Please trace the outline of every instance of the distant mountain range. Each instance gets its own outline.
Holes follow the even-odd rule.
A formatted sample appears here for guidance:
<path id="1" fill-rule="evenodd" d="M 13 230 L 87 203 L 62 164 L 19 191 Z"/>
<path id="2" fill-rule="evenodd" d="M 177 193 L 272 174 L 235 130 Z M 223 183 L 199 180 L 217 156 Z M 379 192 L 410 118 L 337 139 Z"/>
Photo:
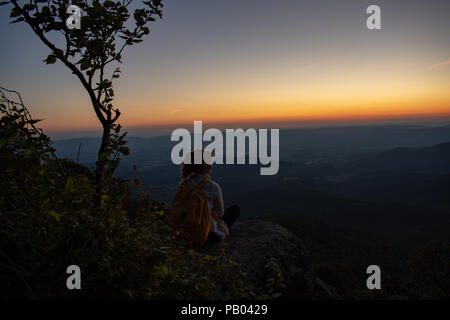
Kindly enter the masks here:
<path id="1" fill-rule="evenodd" d="M 399 170 L 422 170 L 439 172 L 440 171 L 448 171 L 450 160 L 450 142 L 446 142 L 429 147 L 413 148 L 398 147 L 351 164 L 350 171 L 376 171 Z"/>
<path id="2" fill-rule="evenodd" d="M 377 152 L 399 147 L 423 147 L 443 143 L 450 141 L 450 125 L 437 127 L 429 126 L 420 126 L 393 125 L 389 126 L 328 127 L 320 128 L 288 129 L 280 129 L 280 151 L 282 160 L 315 160 L 319 157 L 323 157 L 323 161 L 335 160 L 344 157 L 360 156 L 367 152 Z M 130 136 L 126 138 L 132 154 L 124 162 L 133 162 L 137 165 L 140 165 L 139 161 L 143 159 L 156 159 L 170 161 L 170 149 L 175 143 L 170 141 L 170 136 L 161 136 L 150 138 L 142 138 Z M 72 139 L 57 140 L 53 143 L 59 156 L 77 159 L 78 149 L 81 143 L 79 160 L 83 163 L 94 163 L 100 140 L 99 138 L 76 138 Z"/>
<path id="3" fill-rule="evenodd" d="M 374 200 L 380 200 L 414 204 L 422 204 L 432 207 L 442 207 L 446 208 L 450 206 L 450 143 L 442 143 L 431 147 L 413 148 L 395 148 L 346 165 L 343 170 L 346 178 L 341 185 L 341 192 L 353 197 Z"/>
<path id="4" fill-rule="evenodd" d="M 450 229 L 450 126 L 436 127 L 406 126 L 369 126 L 357 127 L 299 129 L 283 129 L 280 133 L 280 150 L 281 158 L 279 174 L 272 176 L 259 176 L 259 166 L 245 165 L 223 166 L 216 165 L 213 169 L 213 178 L 221 184 L 226 204 L 237 203 L 241 205 L 243 218 L 263 215 L 284 214 L 317 218 L 336 225 L 389 232 L 405 231 L 432 234 L 443 234 Z M 125 158 L 117 171 L 117 175 L 126 178 L 134 176 L 140 179 L 152 197 L 170 202 L 176 190 L 180 172 L 178 167 L 170 163 L 170 154 L 173 143 L 168 135 L 146 139 L 132 137 L 128 138 L 131 155 Z M 89 138 L 55 141 L 54 146 L 61 157 L 68 157 L 86 165 L 94 165 L 99 139 Z M 138 168 L 134 172 L 133 164 Z"/>

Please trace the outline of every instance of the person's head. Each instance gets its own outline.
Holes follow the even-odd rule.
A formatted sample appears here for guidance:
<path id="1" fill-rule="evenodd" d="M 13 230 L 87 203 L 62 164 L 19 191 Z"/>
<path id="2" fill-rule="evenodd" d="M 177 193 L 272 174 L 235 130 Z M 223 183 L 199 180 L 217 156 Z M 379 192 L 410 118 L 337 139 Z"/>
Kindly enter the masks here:
<path id="1" fill-rule="evenodd" d="M 206 151 L 202 150 L 195 150 L 185 155 L 185 159 L 181 165 L 181 174 L 182 178 L 186 178 L 191 174 L 201 174 L 205 173 L 210 174 L 212 167 L 212 157 L 210 153 Z M 201 163 L 197 164 L 196 165 L 195 160 L 196 154 L 198 159 L 201 159 Z M 190 161 L 187 160 L 190 159 Z"/>

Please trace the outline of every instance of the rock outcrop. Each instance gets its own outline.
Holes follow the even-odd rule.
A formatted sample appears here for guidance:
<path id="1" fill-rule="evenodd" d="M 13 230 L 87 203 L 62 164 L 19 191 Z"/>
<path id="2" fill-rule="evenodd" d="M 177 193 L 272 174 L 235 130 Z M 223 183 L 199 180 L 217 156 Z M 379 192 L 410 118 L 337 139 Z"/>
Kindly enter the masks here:
<path id="1" fill-rule="evenodd" d="M 266 294 L 268 290 L 279 282 L 281 278 L 276 276 L 277 271 L 282 275 L 282 284 L 278 289 L 282 299 L 329 299 L 333 297 L 329 289 L 313 274 L 308 251 L 300 238 L 281 226 L 273 223 L 261 220 L 244 220 L 236 223 L 231 231 L 230 238 L 225 244 L 227 253 L 239 266 L 254 289 L 256 295 Z M 201 251 L 208 254 L 219 254 L 222 243 L 204 246 Z"/>

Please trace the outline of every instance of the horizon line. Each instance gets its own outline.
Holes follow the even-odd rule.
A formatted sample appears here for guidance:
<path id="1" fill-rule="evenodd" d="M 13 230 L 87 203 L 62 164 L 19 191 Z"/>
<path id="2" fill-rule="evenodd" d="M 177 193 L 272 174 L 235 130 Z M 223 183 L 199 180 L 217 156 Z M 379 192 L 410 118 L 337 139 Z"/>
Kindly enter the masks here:
<path id="1" fill-rule="evenodd" d="M 366 124 L 358 123 L 351 123 L 328 125 L 294 126 L 289 126 L 279 127 L 280 130 L 313 129 L 321 129 L 332 128 L 336 129 L 343 128 L 374 127 L 386 127 L 390 126 L 401 127 L 409 127 L 413 126 L 424 127 L 445 127 L 450 126 L 450 119 L 439 123 L 419 123 L 415 122 L 407 123 L 364 123 Z M 101 137 L 101 130 L 100 128 L 92 130 L 66 131 L 53 132 L 49 131 L 48 134 L 53 141 L 61 140 L 80 139 L 92 138 L 96 139 Z M 170 136 L 172 128 L 150 128 L 130 128 L 123 131 L 128 133 L 127 137 L 140 138 L 153 138 L 157 137 Z M 228 128 L 217 128 L 222 131 Z M 204 127 L 203 130 L 209 129 L 210 127 Z M 246 129 L 241 127 L 235 127 L 234 130 L 239 128 Z M 188 127 L 187 130 L 192 131 Z M 261 129 L 256 127 L 255 127 L 255 129 Z"/>
<path id="2" fill-rule="evenodd" d="M 388 125 L 414 125 L 428 125 L 432 124 L 437 125 L 446 123 L 450 124 L 450 112 L 448 113 L 425 115 L 407 115 L 389 116 L 376 118 L 370 117 L 348 118 L 310 119 L 299 118 L 295 119 L 285 119 L 281 118 L 272 120 L 266 119 L 243 119 L 235 120 L 215 121 L 196 119 L 190 121 L 174 123 L 161 124 L 153 123 L 138 125 L 126 125 L 122 124 L 122 128 L 127 130 L 165 130 L 169 129 L 191 127 L 194 121 L 202 121 L 206 129 L 215 127 L 220 128 L 230 127 L 237 128 L 236 125 L 240 125 L 245 127 L 274 125 L 283 128 L 291 127 L 295 128 L 326 127 L 353 126 Z M 101 130 L 101 126 L 93 128 L 47 128 L 43 127 L 44 131 L 56 133 L 79 132 L 91 132 Z"/>

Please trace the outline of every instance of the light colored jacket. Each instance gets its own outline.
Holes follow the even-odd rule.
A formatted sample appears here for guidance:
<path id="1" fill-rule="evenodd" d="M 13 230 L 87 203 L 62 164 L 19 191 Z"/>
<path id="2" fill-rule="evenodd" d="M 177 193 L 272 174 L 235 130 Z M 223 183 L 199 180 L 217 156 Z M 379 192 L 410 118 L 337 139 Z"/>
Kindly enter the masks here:
<path id="1" fill-rule="evenodd" d="M 220 219 L 224 214 L 224 206 L 221 189 L 219 185 L 215 182 L 211 180 L 204 186 L 203 191 L 206 196 L 210 210 L 216 214 Z M 209 174 L 193 174 L 188 177 L 187 186 L 190 188 L 198 184 L 206 178 L 212 179 Z M 215 219 L 212 219 L 211 231 L 219 236 L 222 240 L 225 238 L 227 230 L 225 231 L 221 226 Z M 224 227 L 227 228 L 226 224 L 223 222 Z"/>

